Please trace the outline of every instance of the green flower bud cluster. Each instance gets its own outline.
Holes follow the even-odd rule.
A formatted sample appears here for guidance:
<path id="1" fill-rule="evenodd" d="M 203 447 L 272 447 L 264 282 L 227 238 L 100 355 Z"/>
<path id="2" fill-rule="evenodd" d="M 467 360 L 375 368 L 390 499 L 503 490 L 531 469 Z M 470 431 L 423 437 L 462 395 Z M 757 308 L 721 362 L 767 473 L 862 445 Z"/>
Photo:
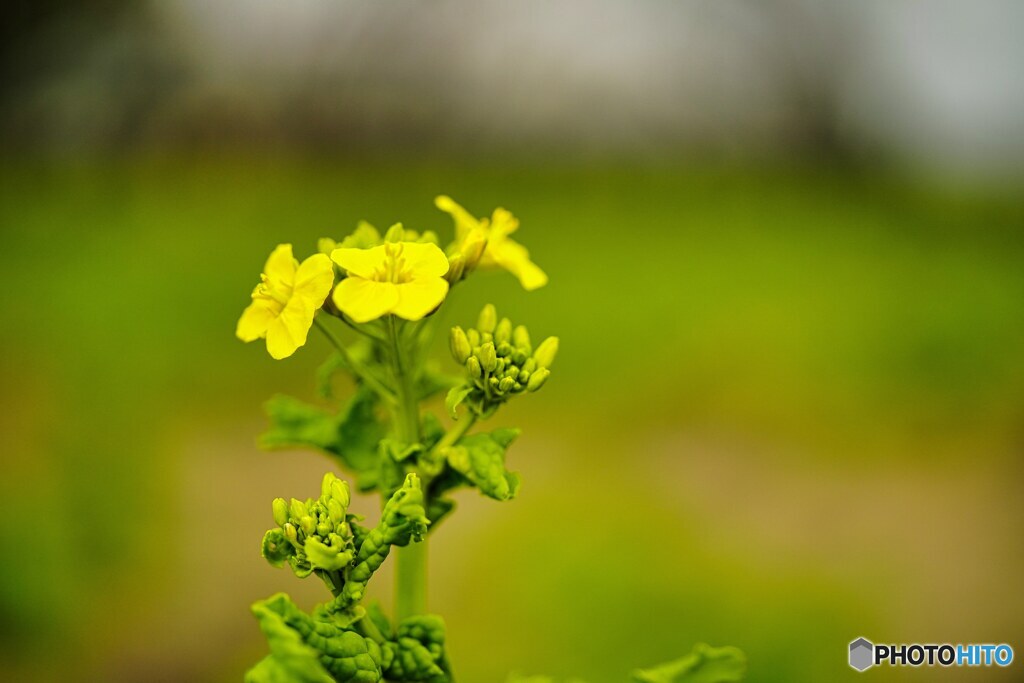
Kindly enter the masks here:
<path id="1" fill-rule="evenodd" d="M 481 311 L 476 328 L 464 330 L 460 327 L 451 328 L 450 349 L 455 360 L 465 368 L 470 389 L 464 399 L 481 415 L 487 414 L 512 396 L 527 391 L 538 391 L 547 380 L 558 349 L 558 337 L 548 337 L 534 349 L 526 326 L 514 326 L 508 318 L 498 319 L 495 307 L 489 304 Z"/>
<path id="2" fill-rule="evenodd" d="M 294 498 L 289 502 L 282 498 L 273 500 L 273 518 L 278 527 L 268 531 L 263 538 L 262 554 L 273 566 L 281 567 L 286 561 L 298 577 L 305 577 L 316 571 L 327 581 L 330 573 L 338 572 L 351 563 L 356 551 L 351 517 L 348 513 L 350 494 L 348 484 L 330 472 L 323 477 L 320 498 L 303 501 Z"/>

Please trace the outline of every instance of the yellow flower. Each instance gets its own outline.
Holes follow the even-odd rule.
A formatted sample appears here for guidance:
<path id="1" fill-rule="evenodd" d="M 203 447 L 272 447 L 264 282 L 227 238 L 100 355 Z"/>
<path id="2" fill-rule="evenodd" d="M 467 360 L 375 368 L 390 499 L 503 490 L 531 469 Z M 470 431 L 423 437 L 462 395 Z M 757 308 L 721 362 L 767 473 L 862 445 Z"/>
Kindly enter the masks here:
<path id="1" fill-rule="evenodd" d="M 522 245 L 507 236 L 519 228 L 519 221 L 508 211 L 501 208 L 495 209 L 490 219 L 477 219 L 448 196 L 441 195 L 435 198 L 435 205 L 441 210 L 451 215 L 455 224 L 457 249 L 465 258 L 468 272 L 478 261 L 482 267 L 496 267 L 505 269 L 517 277 L 525 290 L 534 290 L 547 284 L 548 278 L 544 271 L 531 261 L 528 250 Z M 478 250 L 484 245 L 482 256 Z"/>
<path id="2" fill-rule="evenodd" d="M 331 288 L 334 278 L 333 267 L 327 255 L 315 254 L 299 264 L 293 256 L 291 244 L 282 244 L 275 248 L 265 264 L 260 284 L 252 292 L 252 303 L 246 308 L 237 324 L 236 336 L 246 343 L 265 337 L 268 351 L 273 358 L 282 359 L 292 355 L 296 349 L 304 345 L 316 311 L 321 307 Z"/>
<path id="3" fill-rule="evenodd" d="M 332 251 L 331 258 L 349 274 L 335 288 L 333 300 L 337 307 L 357 323 L 367 322 L 391 313 L 408 320 L 419 320 L 438 307 L 447 295 L 449 284 L 443 277 L 448 270 L 449 264 L 443 252 L 434 243 L 390 242 L 367 249 L 351 248 L 339 248 Z"/>

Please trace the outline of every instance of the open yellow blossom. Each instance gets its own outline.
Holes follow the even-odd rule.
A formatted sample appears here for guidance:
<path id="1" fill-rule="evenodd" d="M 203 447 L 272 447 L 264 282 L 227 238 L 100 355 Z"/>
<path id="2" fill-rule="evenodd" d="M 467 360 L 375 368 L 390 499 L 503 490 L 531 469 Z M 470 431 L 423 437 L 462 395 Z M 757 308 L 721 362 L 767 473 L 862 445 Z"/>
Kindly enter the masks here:
<path id="1" fill-rule="evenodd" d="M 542 287 L 549 281 L 544 271 L 531 261 L 528 250 L 508 236 L 519 228 L 519 222 L 512 213 L 502 208 L 495 209 L 490 219 L 478 219 L 449 197 L 442 195 L 435 198 L 435 205 L 441 210 L 451 215 L 454 221 L 458 251 L 468 255 L 478 251 L 481 240 L 487 243 L 479 260 L 480 267 L 501 267 L 517 277 L 524 288 L 529 291 Z"/>
<path id="2" fill-rule="evenodd" d="M 368 322 L 390 313 L 408 320 L 419 320 L 439 306 L 447 294 L 449 285 L 444 278 L 449 266 L 448 261 L 443 252 L 434 244 L 402 241 L 386 243 L 369 249 L 339 248 L 332 251 L 331 258 L 349 274 L 335 288 L 333 300 L 337 307 L 357 323 Z"/>
<path id="3" fill-rule="evenodd" d="M 247 343 L 265 337 L 268 351 L 273 358 L 282 359 L 291 355 L 305 343 L 316 312 L 324 302 L 333 284 L 334 274 L 330 259 L 324 254 L 313 255 L 300 264 L 294 259 L 290 243 L 277 246 L 266 262 L 260 284 L 252 291 L 252 303 L 246 308 L 237 324 L 236 336 Z"/>

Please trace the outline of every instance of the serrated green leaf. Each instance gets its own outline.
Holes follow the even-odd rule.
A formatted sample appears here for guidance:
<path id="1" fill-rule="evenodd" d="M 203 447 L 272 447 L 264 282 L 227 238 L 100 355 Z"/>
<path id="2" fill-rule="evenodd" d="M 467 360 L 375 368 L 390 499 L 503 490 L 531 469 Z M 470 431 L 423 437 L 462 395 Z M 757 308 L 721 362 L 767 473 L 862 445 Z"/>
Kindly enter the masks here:
<path id="1" fill-rule="evenodd" d="M 287 539 L 282 530 L 279 528 L 268 530 L 265 535 L 262 543 L 261 550 L 262 555 L 273 567 L 280 567 L 295 554 L 295 548 Z"/>
<path id="2" fill-rule="evenodd" d="M 732 647 L 722 647 L 716 648 L 703 644 L 697 644 L 689 655 L 674 661 L 650 669 L 638 670 L 632 673 L 634 683 L 733 683 L 742 680 L 746 669 L 746 658 L 739 649 Z"/>
<path id="3" fill-rule="evenodd" d="M 459 385 L 451 388 L 446 396 L 445 405 L 448 412 L 452 419 L 458 419 L 457 408 L 466 398 L 472 391 L 474 387 L 467 385 Z"/>
<path id="4" fill-rule="evenodd" d="M 507 471 L 505 467 L 505 450 L 518 433 L 516 430 L 498 430 L 492 434 L 484 433 L 463 437 L 456 446 L 444 449 L 444 455 L 452 469 L 461 474 L 485 495 L 499 501 L 509 500 L 518 494 L 520 480 L 517 474 Z"/>
<path id="5" fill-rule="evenodd" d="M 278 610 L 274 609 L 271 605 L 282 600 L 288 600 L 287 596 L 279 595 L 253 605 L 252 610 L 259 621 L 260 627 L 267 638 L 271 653 L 248 671 L 245 677 L 246 683 L 334 683 L 334 679 L 324 668 L 320 662 L 320 653 L 305 643 L 299 632 L 289 626 Z"/>
<path id="6" fill-rule="evenodd" d="M 330 572 L 339 571 L 351 563 L 353 556 L 351 552 L 326 545 L 315 537 L 310 537 L 305 540 L 304 551 L 312 567 Z"/>
<path id="7" fill-rule="evenodd" d="M 370 389 L 360 386 L 341 413 L 334 414 L 324 409 L 287 396 L 276 396 L 265 405 L 272 426 L 260 437 L 260 445 L 267 449 L 311 447 L 336 457 L 345 468 L 356 475 L 359 488 L 364 491 L 373 488 L 378 480 L 379 441 L 386 435 L 386 428 L 377 418 L 378 397 Z"/>
<path id="8" fill-rule="evenodd" d="M 364 616 L 363 609 L 337 610 L 334 605 L 317 607 L 313 615 L 303 613 L 285 594 L 278 594 L 268 599 L 255 603 L 252 609 L 270 643 L 271 655 L 251 670 L 247 678 L 248 683 L 281 683 L 296 681 L 302 683 L 376 683 L 382 679 L 380 646 L 359 633 L 352 625 Z"/>

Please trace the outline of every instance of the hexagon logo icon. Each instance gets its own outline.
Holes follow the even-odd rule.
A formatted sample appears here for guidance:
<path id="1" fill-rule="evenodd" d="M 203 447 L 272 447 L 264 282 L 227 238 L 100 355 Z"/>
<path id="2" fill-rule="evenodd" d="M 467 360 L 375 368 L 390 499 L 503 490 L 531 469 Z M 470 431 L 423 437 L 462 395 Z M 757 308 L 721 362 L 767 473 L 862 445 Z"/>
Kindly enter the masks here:
<path id="1" fill-rule="evenodd" d="M 858 671 L 863 672 L 873 665 L 873 644 L 865 638 L 861 637 L 849 644 L 849 665 Z"/>

